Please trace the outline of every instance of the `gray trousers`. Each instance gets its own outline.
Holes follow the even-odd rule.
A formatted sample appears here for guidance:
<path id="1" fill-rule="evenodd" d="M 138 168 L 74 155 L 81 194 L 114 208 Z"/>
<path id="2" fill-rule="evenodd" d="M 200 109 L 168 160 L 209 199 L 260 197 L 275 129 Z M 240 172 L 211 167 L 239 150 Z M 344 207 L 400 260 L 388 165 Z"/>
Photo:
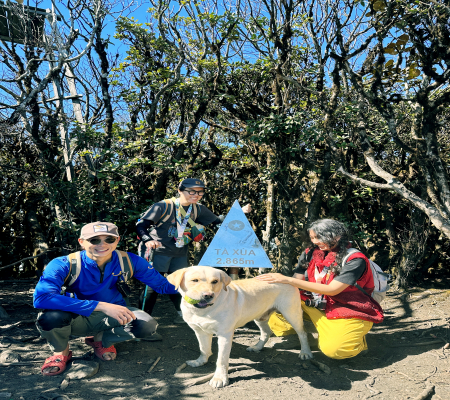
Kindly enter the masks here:
<path id="1" fill-rule="evenodd" d="M 85 337 L 86 336 L 92 336 L 103 331 L 102 343 L 103 347 L 107 348 L 116 343 L 127 341 L 137 338 L 144 339 L 149 337 L 156 331 L 157 323 L 150 315 L 145 312 L 134 307 L 126 307 L 135 314 L 136 319 L 125 325 L 121 325 L 118 321 L 102 312 L 94 311 L 91 315 L 87 317 L 72 313 L 58 310 L 45 310 L 38 315 L 36 325 L 42 337 L 46 339 L 50 347 L 53 352 L 60 352 L 66 349 L 71 336 Z"/>

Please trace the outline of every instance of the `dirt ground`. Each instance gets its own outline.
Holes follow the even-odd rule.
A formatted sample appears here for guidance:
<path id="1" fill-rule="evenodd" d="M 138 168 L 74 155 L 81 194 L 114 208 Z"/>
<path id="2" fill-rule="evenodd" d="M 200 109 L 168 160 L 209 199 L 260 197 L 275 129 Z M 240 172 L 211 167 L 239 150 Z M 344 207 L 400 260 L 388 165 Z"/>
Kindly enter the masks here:
<path id="1" fill-rule="evenodd" d="M 32 306 L 32 294 L 36 281 L 0 281 L 0 304 L 10 316 L 0 319 L 0 360 L 28 362 L 28 365 L 0 366 L 0 399 L 109 399 L 219 399 L 223 400 L 240 399 L 264 400 L 269 399 L 371 399 L 375 400 L 414 399 L 450 399 L 450 349 L 447 344 L 450 340 L 449 330 L 450 286 L 441 284 L 389 294 L 384 304 L 386 317 L 385 322 L 374 327 L 367 337 L 369 350 L 352 359 L 339 361 L 328 359 L 313 347 L 315 360 L 330 368 L 329 375 L 316 365 L 298 360 L 299 344 L 296 335 L 283 338 L 272 337 L 261 353 L 248 353 L 246 347 L 258 340 L 258 332 L 253 322 L 236 331 L 229 367 L 242 366 L 249 368 L 230 373 L 230 385 L 221 389 L 213 389 L 206 383 L 190 386 L 188 380 L 212 373 L 215 367 L 215 355 L 207 365 L 197 368 L 187 367 L 175 375 L 175 371 L 184 361 L 198 358 L 198 343 L 192 330 L 186 325 L 176 325 L 171 322 L 177 314 L 167 296 L 159 298 L 154 314 L 159 324 L 158 332 L 165 338 L 159 342 L 132 341 L 116 345 L 118 356 L 115 362 L 105 362 L 91 356 L 91 361 L 99 361 L 99 372 L 92 377 L 80 380 L 67 380 L 72 365 L 61 376 L 43 377 L 39 371 L 43 360 L 51 354 L 44 341 L 40 338 L 34 324 L 37 312 Z M 80 337 L 70 343 L 75 356 L 81 356 L 91 350 Z M 137 303 L 138 288 L 135 287 L 132 303 Z M 157 365 L 149 371 L 157 359 Z M 213 352 L 217 348 L 214 341 Z"/>

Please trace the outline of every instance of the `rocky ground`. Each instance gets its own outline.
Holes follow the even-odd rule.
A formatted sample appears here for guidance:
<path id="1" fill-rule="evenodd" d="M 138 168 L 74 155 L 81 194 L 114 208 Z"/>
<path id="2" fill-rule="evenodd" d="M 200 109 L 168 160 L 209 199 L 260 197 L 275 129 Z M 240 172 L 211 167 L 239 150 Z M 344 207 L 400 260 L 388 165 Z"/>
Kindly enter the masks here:
<path id="1" fill-rule="evenodd" d="M 441 284 L 389 294 L 384 304 L 386 318 L 384 323 L 374 327 L 368 336 L 369 351 L 352 359 L 340 361 L 327 359 L 314 347 L 315 364 L 298 360 L 299 344 L 296 336 L 281 338 L 272 337 L 264 350 L 258 354 L 245 351 L 247 346 L 257 341 L 258 333 L 253 322 L 236 332 L 229 366 L 242 368 L 230 374 L 230 385 L 222 389 L 213 389 L 207 383 L 195 384 L 193 380 L 214 372 L 214 355 L 207 365 L 196 369 L 188 367 L 177 373 L 177 368 L 187 360 L 198 357 L 198 345 L 195 336 L 188 326 L 171 323 L 176 315 L 171 303 L 165 295 L 158 301 L 154 315 L 160 324 L 158 330 L 165 338 L 160 342 L 128 342 L 117 345 L 118 356 L 115 362 L 103 362 L 91 356 L 91 348 L 85 345 L 83 339 L 75 339 L 70 343 L 75 357 L 85 357 L 85 361 L 75 360 L 63 374 L 53 377 L 43 377 L 40 372 L 43 360 L 51 354 L 44 341 L 40 339 L 34 323 L 37 313 L 32 306 L 32 292 L 37 281 L 0 281 L 0 304 L 7 313 L 0 320 L 0 399 L 129 399 L 204 399 L 213 400 L 250 399 L 255 400 L 300 398 L 349 400 L 358 399 L 388 400 L 450 399 L 450 363 L 449 332 L 450 286 Z M 91 378 L 77 379 L 77 370 L 83 362 L 95 367 Z M 132 302 L 137 303 L 137 287 Z"/>

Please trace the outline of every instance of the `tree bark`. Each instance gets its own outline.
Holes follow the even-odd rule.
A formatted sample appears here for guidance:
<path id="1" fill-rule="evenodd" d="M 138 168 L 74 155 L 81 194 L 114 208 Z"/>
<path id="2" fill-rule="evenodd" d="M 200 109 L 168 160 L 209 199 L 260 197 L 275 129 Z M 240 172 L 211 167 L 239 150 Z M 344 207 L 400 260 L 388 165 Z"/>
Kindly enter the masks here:
<path id="1" fill-rule="evenodd" d="M 322 167 L 321 174 L 317 183 L 309 205 L 308 207 L 307 226 L 310 226 L 315 220 L 319 219 L 322 201 L 325 185 L 328 180 L 330 176 L 331 156 L 331 152 L 328 148 L 325 152 L 324 163 Z"/>
<path id="2" fill-rule="evenodd" d="M 275 186 L 272 178 L 266 181 L 267 188 L 266 211 L 266 228 L 263 232 L 263 246 L 267 254 L 270 252 L 270 242 L 273 237 L 273 229 L 275 202 Z M 273 155 L 269 148 L 267 154 L 267 167 L 270 171 L 272 167 L 272 162 Z"/>
<path id="3" fill-rule="evenodd" d="M 49 248 L 46 238 L 38 221 L 36 210 L 37 208 L 37 199 L 32 199 L 26 203 L 27 209 L 26 215 L 26 219 L 29 231 L 29 234 L 33 244 L 33 256 L 37 255 L 42 252 L 47 252 Z M 47 254 L 42 257 L 38 258 L 35 263 L 35 266 L 38 271 L 42 271 L 50 260 Z"/>

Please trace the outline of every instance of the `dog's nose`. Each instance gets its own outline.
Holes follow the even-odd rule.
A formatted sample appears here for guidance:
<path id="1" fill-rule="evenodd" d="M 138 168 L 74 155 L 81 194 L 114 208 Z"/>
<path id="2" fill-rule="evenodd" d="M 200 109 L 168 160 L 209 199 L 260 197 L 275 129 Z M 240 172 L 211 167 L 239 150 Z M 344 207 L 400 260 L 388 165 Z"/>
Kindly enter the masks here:
<path id="1" fill-rule="evenodd" d="M 214 296 L 214 294 L 210 293 L 205 293 L 203 296 L 205 300 L 211 300 Z"/>

